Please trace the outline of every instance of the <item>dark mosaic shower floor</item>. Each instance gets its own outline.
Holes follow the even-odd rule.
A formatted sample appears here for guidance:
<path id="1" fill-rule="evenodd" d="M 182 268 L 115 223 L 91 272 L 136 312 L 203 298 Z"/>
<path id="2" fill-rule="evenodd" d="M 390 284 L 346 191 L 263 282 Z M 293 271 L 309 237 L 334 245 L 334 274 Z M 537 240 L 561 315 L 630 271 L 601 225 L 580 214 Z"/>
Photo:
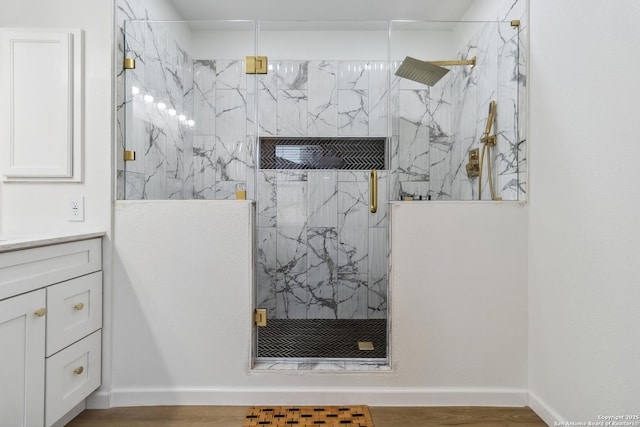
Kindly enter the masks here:
<path id="1" fill-rule="evenodd" d="M 326 319 L 269 319 L 265 328 L 258 328 L 258 357 L 273 358 L 385 358 L 387 342 L 386 319 L 340 319 L 336 320 Z M 374 347 L 373 351 L 359 350 L 358 341 L 372 342 Z"/>

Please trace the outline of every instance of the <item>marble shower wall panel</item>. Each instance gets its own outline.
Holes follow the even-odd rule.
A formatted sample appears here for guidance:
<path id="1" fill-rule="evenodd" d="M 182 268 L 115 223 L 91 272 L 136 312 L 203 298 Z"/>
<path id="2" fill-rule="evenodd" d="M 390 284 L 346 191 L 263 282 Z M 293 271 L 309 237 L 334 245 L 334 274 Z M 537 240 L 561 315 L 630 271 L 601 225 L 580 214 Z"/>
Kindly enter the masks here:
<path id="1" fill-rule="evenodd" d="M 338 300 L 339 296 L 338 285 L 338 235 L 336 227 L 307 227 L 307 272 L 306 283 L 307 303 L 306 318 L 338 318 Z"/>
<path id="2" fill-rule="evenodd" d="M 277 270 L 277 250 L 276 246 L 277 238 L 277 231 L 275 227 L 259 227 L 257 239 L 257 253 L 256 280 L 261 285 L 257 287 L 257 293 L 256 302 L 258 307 L 267 309 L 268 318 L 273 318 L 277 316 L 276 301 L 277 290 L 276 286 Z"/>
<path id="3" fill-rule="evenodd" d="M 259 88 L 257 92 L 258 116 L 259 129 L 258 130 L 260 136 L 272 136 L 278 134 L 277 122 L 278 110 L 278 93 L 276 89 L 259 85 Z"/>
<path id="4" fill-rule="evenodd" d="M 526 13 L 526 9 L 523 7 L 522 15 L 520 16 L 521 24 L 519 31 L 519 55 L 518 78 L 518 112 L 517 128 L 518 150 L 518 200 L 526 200 L 527 186 L 527 131 L 528 127 L 527 118 L 527 77 L 526 73 L 527 69 L 528 47 L 526 35 L 528 31 L 528 17 Z"/>
<path id="5" fill-rule="evenodd" d="M 257 173 L 257 217 L 259 227 L 276 227 L 277 219 L 277 214 L 276 209 L 277 203 L 276 180 L 276 172 L 272 170 L 259 170 Z"/>
<path id="6" fill-rule="evenodd" d="M 216 167 L 216 139 L 214 135 L 194 135 L 193 140 L 194 182 L 193 199 L 215 199 L 215 188 L 217 168 Z"/>
<path id="7" fill-rule="evenodd" d="M 306 90 L 298 90 L 291 89 L 287 90 L 278 90 L 277 107 L 277 131 L 278 135 L 295 136 L 303 136 L 307 135 L 308 121 L 308 99 Z"/>
<path id="8" fill-rule="evenodd" d="M 308 171 L 308 178 L 309 191 L 308 202 L 308 227 L 331 227 L 336 228 L 338 224 L 337 207 L 337 200 L 338 196 L 337 187 L 337 173 L 335 170 Z"/>
<path id="9" fill-rule="evenodd" d="M 339 61 L 338 68 L 339 75 L 338 82 L 339 93 L 338 94 L 338 135 L 343 136 L 357 136 L 368 135 L 369 131 L 369 97 L 370 93 L 369 80 L 369 61 Z"/>
<path id="10" fill-rule="evenodd" d="M 369 251 L 368 276 L 368 295 L 367 300 L 368 318 L 387 318 L 387 262 L 389 254 L 388 245 L 388 229 L 385 227 L 374 227 L 369 229 L 368 241 Z"/>
<path id="11" fill-rule="evenodd" d="M 431 119 L 429 145 L 429 159 L 430 163 L 429 172 L 429 195 L 435 200 L 451 200 L 452 196 L 452 191 L 450 175 L 451 174 L 450 161 L 452 148 L 451 99 L 451 92 L 450 75 L 446 75 L 433 87 L 429 90 L 429 114 Z"/>
<path id="12" fill-rule="evenodd" d="M 368 233 L 363 233 L 362 224 L 368 224 L 369 206 L 368 182 L 338 182 L 338 317 L 343 318 L 367 318 L 368 276 Z"/>
<path id="13" fill-rule="evenodd" d="M 291 170 L 266 171 L 261 169 L 258 173 L 259 198 L 257 203 L 259 231 L 273 241 L 259 238 L 258 251 L 259 263 L 259 304 L 264 304 L 272 318 L 386 318 L 387 266 L 388 254 L 387 231 L 387 171 L 379 171 L 379 208 L 376 214 L 369 213 L 369 171 L 311 170 L 307 171 Z M 270 245 L 276 245 L 276 258 L 268 257 L 272 250 Z M 369 261 L 369 253 L 375 253 L 373 265 Z M 275 275 L 269 278 L 266 273 L 274 271 Z M 271 301 L 275 301 L 275 309 L 271 310 Z M 271 281 L 275 277 L 275 286 Z"/>
<path id="14" fill-rule="evenodd" d="M 429 134 L 431 122 L 429 111 L 429 90 L 425 89 L 417 90 L 405 90 L 401 89 L 399 95 L 399 131 L 398 166 L 400 182 L 413 181 L 429 181 L 430 154 L 429 149 Z"/>
<path id="15" fill-rule="evenodd" d="M 307 312 L 310 302 L 310 296 L 307 290 L 307 228 L 305 223 L 296 226 L 292 225 L 281 226 L 277 228 L 276 247 L 277 254 L 276 289 L 276 318 L 301 319 L 307 318 Z"/>
<path id="16" fill-rule="evenodd" d="M 198 60 L 194 62 L 194 115 L 197 119 L 194 131 L 196 135 L 215 135 L 216 99 L 216 62 L 212 60 Z"/>
<path id="17" fill-rule="evenodd" d="M 477 179 L 469 179 L 466 174 L 465 166 L 468 160 L 468 153 L 470 149 L 478 147 L 479 137 L 478 133 L 485 129 L 478 128 L 477 91 L 478 83 L 476 69 L 468 70 L 462 66 L 451 71 L 452 85 L 451 93 L 452 103 L 452 148 L 449 162 L 451 172 L 448 179 L 451 183 L 451 190 L 455 200 L 468 200 L 477 199 Z"/>
<path id="18" fill-rule="evenodd" d="M 310 83 L 308 93 L 308 130 L 307 132 L 309 136 L 338 136 L 338 61 L 309 61 L 308 76 Z"/>
<path id="19" fill-rule="evenodd" d="M 276 310 L 277 318 L 306 318 L 309 296 L 306 288 L 307 284 L 307 180 L 306 173 L 291 174 L 276 172 L 276 203 L 277 239 Z"/>
<path id="20" fill-rule="evenodd" d="M 387 61 L 369 61 L 369 127 L 368 134 L 371 136 L 387 136 L 388 132 L 388 120 L 389 108 L 388 104 L 389 86 L 389 73 Z"/>
<path id="21" fill-rule="evenodd" d="M 519 63 L 519 47 L 517 30 L 507 25 L 503 25 L 498 28 L 499 38 L 502 42 L 499 46 L 498 55 L 498 76 L 497 101 L 501 111 L 497 121 L 497 127 L 496 131 L 498 135 L 496 166 L 497 179 L 496 186 L 505 200 L 518 200 L 518 147 L 519 143 L 517 130 Z"/>
<path id="22" fill-rule="evenodd" d="M 216 90 L 216 136 L 246 136 L 247 98 L 246 89 L 225 89 L 223 90 Z"/>
<path id="23" fill-rule="evenodd" d="M 221 136 L 219 134 L 216 138 L 216 181 L 246 181 L 247 177 L 247 163 L 246 159 L 247 147 L 247 140 L 246 136 Z"/>

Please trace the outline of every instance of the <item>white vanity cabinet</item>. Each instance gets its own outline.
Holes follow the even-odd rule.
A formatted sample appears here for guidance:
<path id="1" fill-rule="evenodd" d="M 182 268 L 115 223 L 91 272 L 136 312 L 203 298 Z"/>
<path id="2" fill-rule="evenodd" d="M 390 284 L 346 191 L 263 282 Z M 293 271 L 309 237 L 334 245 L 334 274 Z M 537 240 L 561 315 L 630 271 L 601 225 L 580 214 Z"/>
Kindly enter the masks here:
<path id="1" fill-rule="evenodd" d="M 9 251 L 0 253 L 0 426 L 53 426 L 73 410 L 82 409 L 83 400 L 101 384 L 102 277 L 101 238 Z"/>
<path id="2" fill-rule="evenodd" d="M 0 301 L 0 385 L 0 426 L 41 426 L 44 420 L 45 350 L 45 317 L 34 314 L 45 306 L 45 290 L 40 290 Z"/>

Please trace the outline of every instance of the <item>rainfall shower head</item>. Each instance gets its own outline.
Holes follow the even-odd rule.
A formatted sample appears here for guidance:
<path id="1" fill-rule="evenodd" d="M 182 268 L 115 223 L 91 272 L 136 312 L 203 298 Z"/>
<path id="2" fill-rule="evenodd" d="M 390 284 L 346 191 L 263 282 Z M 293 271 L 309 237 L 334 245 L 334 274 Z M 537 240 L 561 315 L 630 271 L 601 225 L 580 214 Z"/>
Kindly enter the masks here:
<path id="1" fill-rule="evenodd" d="M 423 61 L 407 56 L 395 73 L 397 76 L 421 83 L 429 86 L 433 86 L 449 72 L 449 69 L 442 67 L 445 66 L 470 65 L 475 67 L 476 61 L 475 57 L 469 60 L 435 61 Z"/>

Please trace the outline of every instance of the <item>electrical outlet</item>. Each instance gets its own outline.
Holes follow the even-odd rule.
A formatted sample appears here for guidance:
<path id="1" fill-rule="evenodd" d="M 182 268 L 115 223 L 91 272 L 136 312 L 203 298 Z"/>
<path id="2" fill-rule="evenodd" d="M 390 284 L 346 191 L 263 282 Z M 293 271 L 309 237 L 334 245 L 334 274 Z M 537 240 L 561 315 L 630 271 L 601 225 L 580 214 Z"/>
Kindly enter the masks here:
<path id="1" fill-rule="evenodd" d="M 80 196 L 78 197 L 73 197 L 69 199 L 68 214 L 68 221 L 84 221 L 84 197 Z"/>

